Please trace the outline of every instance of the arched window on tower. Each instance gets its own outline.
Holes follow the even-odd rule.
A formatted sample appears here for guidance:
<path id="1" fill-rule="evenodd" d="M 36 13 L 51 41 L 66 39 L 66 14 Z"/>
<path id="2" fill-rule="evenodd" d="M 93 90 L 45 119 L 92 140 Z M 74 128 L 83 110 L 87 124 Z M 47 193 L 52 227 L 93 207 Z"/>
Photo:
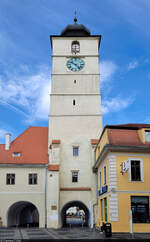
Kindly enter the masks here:
<path id="1" fill-rule="evenodd" d="M 80 52 L 80 45 L 78 41 L 73 41 L 71 47 L 71 48 L 72 53 L 76 53 L 75 54 Z"/>

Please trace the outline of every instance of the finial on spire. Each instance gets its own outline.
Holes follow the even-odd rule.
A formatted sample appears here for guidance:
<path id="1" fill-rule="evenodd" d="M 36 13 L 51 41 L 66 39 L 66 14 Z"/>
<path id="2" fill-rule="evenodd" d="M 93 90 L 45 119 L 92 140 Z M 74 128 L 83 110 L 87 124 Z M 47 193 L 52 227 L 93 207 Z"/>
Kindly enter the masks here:
<path id="1" fill-rule="evenodd" d="M 78 23 L 76 22 L 78 21 L 76 17 L 77 11 L 75 10 L 74 14 L 75 12 L 74 23 Z"/>

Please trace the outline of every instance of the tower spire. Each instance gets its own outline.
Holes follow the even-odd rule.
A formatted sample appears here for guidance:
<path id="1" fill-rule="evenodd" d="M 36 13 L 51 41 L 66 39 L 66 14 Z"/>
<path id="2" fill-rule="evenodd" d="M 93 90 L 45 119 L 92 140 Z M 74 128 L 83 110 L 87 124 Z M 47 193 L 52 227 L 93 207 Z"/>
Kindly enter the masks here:
<path id="1" fill-rule="evenodd" d="M 75 13 L 74 22 L 76 24 L 78 20 L 77 19 L 76 14 L 77 16 L 77 10 L 75 10 L 74 15 Z"/>

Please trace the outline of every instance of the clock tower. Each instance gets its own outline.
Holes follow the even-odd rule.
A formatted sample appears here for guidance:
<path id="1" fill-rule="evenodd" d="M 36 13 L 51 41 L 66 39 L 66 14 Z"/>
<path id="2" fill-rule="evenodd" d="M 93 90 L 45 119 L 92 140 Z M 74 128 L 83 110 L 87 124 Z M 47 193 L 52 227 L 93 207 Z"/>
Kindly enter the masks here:
<path id="1" fill-rule="evenodd" d="M 99 63 L 99 50 L 101 35 L 91 35 L 90 31 L 83 25 L 77 23 L 76 17 L 73 24 L 69 25 L 62 31 L 60 35 L 56 35 L 50 36 L 52 51 L 52 76 L 51 85 L 50 106 L 49 129 L 49 161 L 47 179 L 47 227 L 55 227 L 66 226 L 66 212 L 68 208 L 76 206 L 85 212 L 85 226 L 92 226 L 96 217 L 96 178 L 92 170 L 94 163 L 94 149 L 101 132 L 102 128 L 101 99 L 100 94 Z"/>

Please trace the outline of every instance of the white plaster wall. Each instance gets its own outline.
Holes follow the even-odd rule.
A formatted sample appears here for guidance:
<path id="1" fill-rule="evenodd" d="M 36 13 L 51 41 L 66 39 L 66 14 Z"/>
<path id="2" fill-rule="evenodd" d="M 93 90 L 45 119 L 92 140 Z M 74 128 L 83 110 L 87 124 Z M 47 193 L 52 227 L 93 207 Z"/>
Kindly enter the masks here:
<path id="1" fill-rule="evenodd" d="M 80 71 L 77 75 L 77 73 L 70 73 L 67 75 L 63 76 L 60 74 L 56 75 L 52 75 L 51 92 L 54 94 L 99 94 L 99 87 L 100 83 L 99 78 L 99 72 L 97 75 L 93 74 L 85 75 L 79 75 Z M 74 80 L 76 80 L 76 83 L 74 83 Z"/>
<path id="2" fill-rule="evenodd" d="M 17 202 L 21 201 L 25 201 L 33 203 L 37 208 L 39 213 L 39 226 L 44 228 L 45 224 L 45 168 L 29 168 L 25 167 L 21 168 L 15 167 L 0 167 L 0 178 L 1 176 L 0 183 L 0 204 L 3 204 L 3 206 L 0 206 L 0 217 L 2 217 L 3 226 L 7 226 L 7 213 L 10 206 Z M 28 185 L 28 174 L 31 173 L 37 173 L 38 175 L 38 184 L 36 185 Z M 6 185 L 6 174 L 8 173 L 14 173 L 16 174 L 15 185 Z"/>
<path id="3" fill-rule="evenodd" d="M 47 174 L 47 227 L 51 227 L 55 228 L 59 227 L 59 172 L 55 171 L 48 171 Z M 56 210 L 54 210 L 53 211 L 52 206 L 56 206 Z"/>
<path id="4" fill-rule="evenodd" d="M 63 95 L 54 95 L 56 96 L 51 96 L 51 105 L 52 103 L 51 110 L 51 115 L 93 115 L 91 114 L 96 115 L 101 114 L 100 105 L 100 95 Z M 75 100 L 75 105 L 73 105 L 73 100 Z M 88 120 L 88 117 L 87 118 Z"/>
<path id="5" fill-rule="evenodd" d="M 97 55 L 98 51 L 98 49 L 99 37 L 79 37 L 70 37 L 72 38 L 64 37 L 59 37 L 55 36 L 57 37 L 52 37 L 52 44 L 53 48 L 52 49 L 53 55 L 60 55 L 58 56 L 65 55 L 70 55 L 71 51 L 71 45 L 72 41 L 76 41 L 75 40 L 79 41 L 80 45 L 80 55 Z"/>
<path id="6" fill-rule="evenodd" d="M 95 139 L 100 137 L 101 130 L 102 124 L 101 116 L 80 116 L 82 115 L 77 116 L 73 115 L 75 116 L 62 116 L 50 117 L 49 132 L 49 140 L 56 139 L 60 139 L 62 143 L 63 142 L 72 143 L 74 139 L 78 140 L 79 143 L 80 141 L 80 137 L 84 137 L 88 140 L 86 141 L 89 142 L 88 139 Z"/>

